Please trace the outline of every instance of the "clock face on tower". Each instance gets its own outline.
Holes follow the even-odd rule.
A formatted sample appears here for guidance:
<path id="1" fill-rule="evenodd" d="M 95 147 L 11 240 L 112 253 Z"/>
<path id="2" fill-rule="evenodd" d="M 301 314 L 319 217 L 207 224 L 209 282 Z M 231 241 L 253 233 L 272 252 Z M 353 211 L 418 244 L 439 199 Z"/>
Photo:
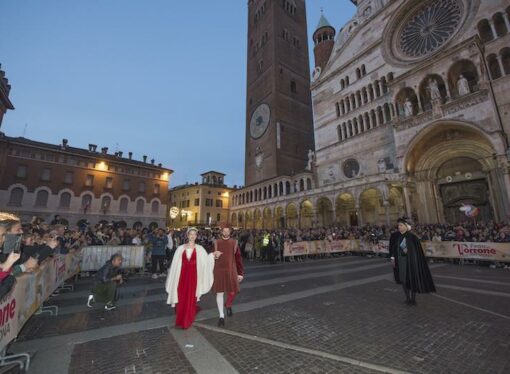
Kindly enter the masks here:
<path id="1" fill-rule="evenodd" d="M 250 134 L 253 139 L 257 139 L 261 137 L 265 132 L 269 124 L 270 120 L 270 108 L 268 104 L 263 103 L 258 106 L 253 113 L 250 122 Z"/>

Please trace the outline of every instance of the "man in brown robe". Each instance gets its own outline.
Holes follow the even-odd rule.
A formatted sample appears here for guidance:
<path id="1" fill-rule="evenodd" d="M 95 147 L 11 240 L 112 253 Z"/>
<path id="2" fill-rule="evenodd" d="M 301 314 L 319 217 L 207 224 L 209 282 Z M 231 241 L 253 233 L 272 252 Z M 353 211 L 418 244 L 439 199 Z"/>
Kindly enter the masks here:
<path id="1" fill-rule="evenodd" d="M 232 303 L 236 294 L 240 291 L 239 284 L 244 278 L 244 270 L 239 246 L 237 240 L 230 238 L 231 233 L 231 229 L 227 224 L 222 224 L 220 238 L 215 241 L 215 250 L 222 253 L 216 261 L 214 268 L 214 280 L 213 289 L 217 296 L 217 304 L 219 312 L 219 319 L 218 326 L 224 326 L 224 307 L 226 307 L 228 316 L 233 316 Z M 227 302 L 224 304 L 224 296 L 227 292 Z"/>

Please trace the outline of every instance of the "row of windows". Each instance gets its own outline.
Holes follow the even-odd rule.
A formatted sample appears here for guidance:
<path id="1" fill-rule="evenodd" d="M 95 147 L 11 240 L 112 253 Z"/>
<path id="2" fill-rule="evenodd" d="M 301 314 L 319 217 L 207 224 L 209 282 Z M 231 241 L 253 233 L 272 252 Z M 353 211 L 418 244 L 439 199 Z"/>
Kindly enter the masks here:
<path id="1" fill-rule="evenodd" d="M 336 113 L 337 117 L 338 117 L 369 103 L 380 97 L 388 92 L 388 85 L 387 81 L 391 82 L 394 78 L 393 73 L 389 73 L 387 78 L 383 77 L 379 80 L 377 80 L 367 86 L 345 98 L 336 103 Z"/>
<path id="2" fill-rule="evenodd" d="M 190 200 L 184 200 L 179 202 L 179 208 L 189 208 L 190 206 Z M 205 199 L 205 206 L 208 207 L 213 207 L 214 203 L 214 199 Z M 217 199 L 215 203 L 216 208 L 223 208 L 223 200 Z M 198 198 L 194 199 L 194 206 L 196 207 L 200 206 L 200 200 L 201 199 Z"/>
<path id="3" fill-rule="evenodd" d="M 84 159 L 71 156 L 62 155 L 58 155 L 51 153 L 44 153 L 36 152 L 30 149 L 22 148 L 18 148 L 14 149 L 10 149 L 10 155 L 16 156 L 18 157 L 34 159 L 44 161 L 53 162 L 86 168 L 95 169 L 98 163 Z M 143 176 L 157 179 L 161 178 L 161 174 L 156 173 L 141 169 L 108 165 L 106 170 L 123 173 Z"/>
<path id="4" fill-rule="evenodd" d="M 491 79 L 495 80 L 505 75 L 510 75 L 510 47 L 505 47 L 499 51 L 498 55 L 494 54 L 487 55 L 487 61 L 490 73 Z"/>
<path id="5" fill-rule="evenodd" d="M 255 15 L 254 20 L 256 24 L 262 17 L 265 14 L 266 10 L 266 1 L 264 1 L 264 2 L 255 13 Z"/>
<path id="6" fill-rule="evenodd" d="M 291 15 L 295 15 L 296 14 L 296 10 L 297 8 L 295 3 L 294 0 L 283 0 L 283 7 L 287 13 Z"/>
<path id="7" fill-rule="evenodd" d="M 392 120 L 395 115 L 394 110 L 387 102 L 383 107 L 380 106 L 376 109 L 365 113 L 343 123 L 337 127 L 338 140 L 341 141 L 362 133 L 384 124 Z"/>
<path id="8" fill-rule="evenodd" d="M 290 43 L 292 41 L 293 46 L 299 49 L 301 47 L 300 40 L 300 39 L 295 36 L 294 35 L 291 39 L 291 36 L 288 30 L 287 29 L 283 29 L 282 32 L 282 39 Z"/>
<path id="9" fill-rule="evenodd" d="M 11 190 L 8 205 L 11 206 L 19 207 L 23 206 L 24 191 L 21 187 L 16 187 Z M 36 194 L 34 206 L 36 208 L 48 208 L 49 192 L 46 190 L 39 190 Z M 60 194 L 58 205 L 58 209 L 69 209 L 71 205 L 72 195 L 68 192 L 64 192 Z M 84 214 L 91 212 L 92 200 L 92 195 L 88 194 L 82 195 L 81 208 Z M 101 202 L 100 211 L 105 214 L 110 212 L 112 200 L 110 196 L 103 196 Z M 119 202 L 119 212 L 128 212 L 129 199 L 126 197 L 122 197 Z M 136 202 L 136 213 L 144 213 L 145 202 L 144 199 L 138 199 Z M 151 204 L 151 212 L 155 214 L 159 212 L 159 202 L 155 200 Z"/>
<path id="10" fill-rule="evenodd" d="M 187 215 L 180 215 L 179 217 L 179 221 L 182 222 L 187 222 L 191 223 L 191 220 L 189 220 Z M 213 223 L 211 220 L 211 214 L 212 213 L 208 212 L 206 214 L 206 222 L 202 222 L 206 224 L 211 224 Z M 215 223 L 220 223 L 221 221 L 221 215 L 219 212 L 216 216 L 216 221 Z M 198 220 L 198 213 L 195 213 L 194 219 L 194 223 L 195 225 L 199 223 Z"/>
<path id="11" fill-rule="evenodd" d="M 506 10 L 499 12 L 495 13 L 490 19 L 484 19 L 480 20 L 477 26 L 480 38 L 484 42 L 488 42 L 505 35 L 510 31 L 510 6 Z"/>
<path id="12" fill-rule="evenodd" d="M 291 185 L 290 181 L 281 182 L 258 188 L 254 190 L 246 192 L 233 196 L 232 205 L 236 206 L 273 198 L 274 197 L 289 195 L 290 194 L 312 189 L 312 180 L 309 178 L 301 178 L 299 181 L 295 180 Z"/>
<path id="13" fill-rule="evenodd" d="M 42 168 L 40 176 L 40 180 L 46 182 L 51 181 L 52 168 Z M 18 165 L 16 175 L 17 178 L 23 179 L 27 177 L 27 171 L 28 169 L 27 165 Z M 74 172 L 70 171 L 65 171 L 63 183 L 69 185 L 73 184 L 74 180 Z M 85 179 L 85 186 L 92 187 L 94 183 L 94 175 L 88 174 Z M 113 177 L 107 177 L 105 181 L 104 187 L 107 189 L 113 189 Z M 124 179 L 122 186 L 123 191 L 129 191 L 131 187 L 131 181 L 128 179 Z M 145 182 L 139 182 L 138 191 L 141 192 L 145 192 L 146 188 Z M 160 194 L 160 184 L 154 184 L 153 194 Z"/>

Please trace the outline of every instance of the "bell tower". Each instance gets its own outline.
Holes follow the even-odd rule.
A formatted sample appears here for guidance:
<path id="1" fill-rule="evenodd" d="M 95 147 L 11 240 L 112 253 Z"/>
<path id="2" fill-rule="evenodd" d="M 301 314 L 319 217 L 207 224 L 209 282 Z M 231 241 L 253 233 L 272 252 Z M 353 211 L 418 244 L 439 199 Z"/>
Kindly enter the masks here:
<path id="1" fill-rule="evenodd" d="M 308 48 L 306 13 L 305 0 L 248 0 L 247 98 L 246 107 L 246 143 L 245 166 L 245 185 L 251 185 L 281 175 L 290 175 L 304 170 L 307 164 L 307 155 L 309 150 L 314 148 L 314 141 Z"/>

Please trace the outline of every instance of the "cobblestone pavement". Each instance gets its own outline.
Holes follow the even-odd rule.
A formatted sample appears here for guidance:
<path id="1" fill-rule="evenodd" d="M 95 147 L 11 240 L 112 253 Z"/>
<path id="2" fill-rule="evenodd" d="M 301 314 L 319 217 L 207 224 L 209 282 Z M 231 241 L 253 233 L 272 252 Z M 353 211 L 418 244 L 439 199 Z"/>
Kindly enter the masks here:
<path id="1" fill-rule="evenodd" d="M 57 317 L 35 316 L 29 321 L 12 347 L 14 351 L 35 353 L 30 373 L 154 373 L 170 373 L 217 372 L 212 369 L 204 371 L 200 360 L 226 359 L 234 373 L 356 373 L 399 372 L 428 373 L 510 373 L 510 271 L 466 265 L 433 264 L 432 271 L 438 290 L 437 295 L 418 295 L 418 307 L 405 306 L 402 289 L 391 281 L 391 269 L 387 261 L 379 258 L 342 257 L 329 259 L 276 265 L 246 264 L 246 278 L 241 293 L 235 300 L 233 318 L 227 318 L 225 329 L 218 329 L 215 296 L 210 294 L 203 298 L 195 334 L 208 344 L 190 355 L 187 345 L 173 336 L 173 310 L 165 304 L 164 277 L 157 280 L 136 276 L 125 285 L 116 311 L 106 312 L 99 306 L 91 310 L 84 306 L 92 279 L 79 279 L 73 292 L 56 296 L 47 303 L 59 306 L 61 315 Z"/>
<path id="2" fill-rule="evenodd" d="M 370 374 L 378 372 L 371 370 L 340 363 L 329 359 L 319 358 L 318 357 L 257 342 L 248 341 L 244 339 L 202 329 L 198 329 L 215 347 L 240 373 L 264 373 L 285 374 L 300 373 L 304 374 L 313 373 Z"/>
<path id="3" fill-rule="evenodd" d="M 73 352 L 69 374 L 110 373 L 123 373 L 130 374 L 141 373 L 145 374 L 168 373 L 195 373 L 195 371 L 167 329 L 163 328 L 124 335 L 113 338 L 108 338 L 76 345 Z M 98 356 L 98 352 L 108 352 Z"/>

